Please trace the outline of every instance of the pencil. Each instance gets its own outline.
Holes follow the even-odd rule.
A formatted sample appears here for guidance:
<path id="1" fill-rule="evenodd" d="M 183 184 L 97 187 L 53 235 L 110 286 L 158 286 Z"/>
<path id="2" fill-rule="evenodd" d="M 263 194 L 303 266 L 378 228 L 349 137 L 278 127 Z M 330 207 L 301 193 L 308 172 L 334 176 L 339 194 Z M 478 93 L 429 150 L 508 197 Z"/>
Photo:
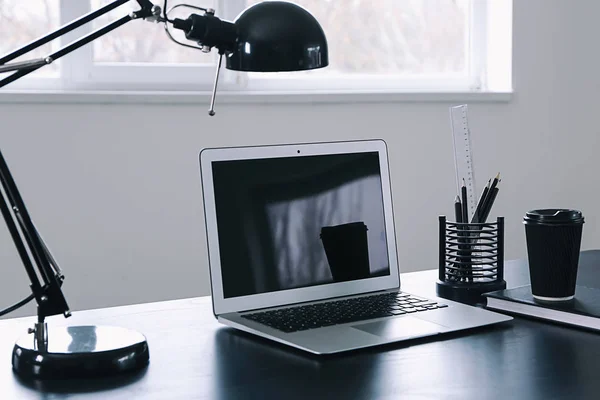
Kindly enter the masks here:
<path id="1" fill-rule="evenodd" d="M 490 191 L 490 195 L 489 196 L 490 198 L 488 202 L 487 201 L 487 206 L 485 210 L 482 218 L 482 222 L 486 221 L 491 211 L 491 209 L 498 193 L 499 189 L 497 187 Z"/>
<path id="2" fill-rule="evenodd" d="M 457 194 L 454 205 L 455 209 L 455 219 L 457 223 L 459 223 L 463 222 L 462 219 L 462 207 L 460 198 Z"/>
<path id="3" fill-rule="evenodd" d="M 467 223 L 469 222 L 468 213 L 467 194 L 467 190 L 465 182 L 465 180 L 463 177 L 461 190 L 462 200 L 462 222 Z"/>
<path id="4" fill-rule="evenodd" d="M 462 215 L 463 223 L 467 224 L 469 223 L 468 214 L 467 194 L 467 190 L 464 177 L 462 183 L 461 191 L 462 199 Z M 462 265 L 464 274 L 469 274 L 471 260 L 468 251 L 462 251 L 464 252 L 459 252 L 459 256 L 462 256 L 461 260 L 465 263 Z M 468 232 L 468 226 L 462 226 L 462 234 L 463 238 L 462 242 L 466 244 L 461 248 L 468 249 L 468 239 L 465 237 L 469 236 Z"/>
<path id="5" fill-rule="evenodd" d="M 455 219 L 456 223 L 460 223 L 464 222 L 462 219 L 462 206 L 459 194 L 455 197 L 454 209 L 455 215 Z M 459 235 L 458 242 L 461 243 L 463 242 L 462 238 L 462 227 L 457 226 L 458 234 Z M 456 257 L 454 265 L 458 268 L 462 268 L 460 257 Z M 458 255 L 459 256 L 463 255 L 459 250 Z M 462 245 L 459 245 L 459 249 L 463 247 Z"/>
<path id="6" fill-rule="evenodd" d="M 491 183 L 491 179 L 489 179 L 487 184 L 482 193 L 480 197 L 473 216 L 472 217 L 471 223 L 476 223 L 480 222 L 481 211 L 487 195 Z"/>
<path id="7" fill-rule="evenodd" d="M 500 173 L 499 172 L 493 180 L 491 184 L 487 194 L 486 199 L 482 207 L 482 211 L 492 207 L 491 206 L 487 204 L 490 200 L 492 192 L 497 186 L 500 181 L 501 181 L 500 177 Z M 482 216 L 483 218 L 483 213 Z M 486 221 L 481 221 L 484 222 Z"/>
<path id="8" fill-rule="evenodd" d="M 490 193 L 498 184 L 501 180 L 500 177 L 500 173 L 497 173 L 497 174 L 494 179 L 490 187 Z"/>

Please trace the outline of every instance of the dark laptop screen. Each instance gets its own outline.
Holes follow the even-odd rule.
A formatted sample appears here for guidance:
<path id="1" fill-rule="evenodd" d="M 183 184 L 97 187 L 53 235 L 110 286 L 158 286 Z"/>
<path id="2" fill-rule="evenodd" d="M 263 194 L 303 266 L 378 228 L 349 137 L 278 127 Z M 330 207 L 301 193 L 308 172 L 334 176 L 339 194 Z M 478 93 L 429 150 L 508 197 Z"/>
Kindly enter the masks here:
<path id="1" fill-rule="evenodd" d="M 390 275 L 384 218 L 382 187 L 379 157 L 377 152 L 213 162 L 212 166 L 224 297 L 228 298 L 289 289 Z"/>

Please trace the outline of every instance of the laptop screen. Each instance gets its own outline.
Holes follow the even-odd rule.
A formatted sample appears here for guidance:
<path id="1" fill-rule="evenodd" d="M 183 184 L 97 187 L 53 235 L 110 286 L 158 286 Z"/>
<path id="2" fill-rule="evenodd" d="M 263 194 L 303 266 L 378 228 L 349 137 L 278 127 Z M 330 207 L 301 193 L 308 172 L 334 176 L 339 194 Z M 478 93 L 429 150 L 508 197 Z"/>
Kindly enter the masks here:
<path id="1" fill-rule="evenodd" d="M 384 276 L 390 274 L 384 215 L 382 185 L 379 156 L 377 152 L 324 155 L 225 161 L 213 161 L 212 166 L 223 290 L 225 299 L 269 292 Z"/>

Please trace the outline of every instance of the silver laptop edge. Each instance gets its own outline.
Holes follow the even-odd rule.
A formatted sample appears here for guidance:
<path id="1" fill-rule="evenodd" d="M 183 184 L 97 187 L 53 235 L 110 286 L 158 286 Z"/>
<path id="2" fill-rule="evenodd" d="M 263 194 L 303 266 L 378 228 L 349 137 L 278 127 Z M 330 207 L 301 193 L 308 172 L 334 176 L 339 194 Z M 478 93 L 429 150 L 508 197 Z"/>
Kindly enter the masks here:
<path id="1" fill-rule="evenodd" d="M 284 332 L 242 317 L 251 311 L 318 303 L 343 297 L 353 298 L 368 295 L 374 292 L 397 292 L 401 288 L 396 243 L 389 169 L 386 144 L 381 140 L 362 141 L 206 149 L 201 152 L 200 160 L 213 307 L 214 313 L 220 323 L 316 354 L 329 354 L 482 326 L 510 320 L 511 317 L 433 297 L 428 298 L 448 305 L 448 307 L 399 316 L 373 319 L 289 333 Z M 217 219 L 217 205 L 213 172 L 214 163 L 233 161 L 300 158 L 305 157 L 356 154 L 361 153 L 378 153 L 385 236 L 389 275 L 375 276 L 363 279 L 252 294 L 229 296 L 225 295 Z"/>

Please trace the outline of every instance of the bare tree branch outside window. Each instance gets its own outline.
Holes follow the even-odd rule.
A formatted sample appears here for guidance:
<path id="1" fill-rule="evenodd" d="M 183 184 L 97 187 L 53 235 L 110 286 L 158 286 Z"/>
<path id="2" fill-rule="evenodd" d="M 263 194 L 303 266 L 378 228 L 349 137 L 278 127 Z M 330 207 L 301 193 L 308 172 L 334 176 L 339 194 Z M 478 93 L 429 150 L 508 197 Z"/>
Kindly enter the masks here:
<path id="1" fill-rule="evenodd" d="M 326 32 L 330 50 L 330 67 L 321 70 L 305 72 L 303 74 L 363 74 L 396 75 L 447 74 L 466 75 L 468 71 L 469 8 L 471 0 L 293 0 L 309 10 L 320 22 Z M 207 54 L 175 45 L 167 37 L 161 24 L 149 24 L 142 21 L 134 21 L 93 42 L 94 62 L 183 64 L 192 63 L 214 63 L 215 53 Z M 59 21 L 59 0 L 0 0 L 0 53 L 4 54 L 58 27 Z M 123 16 L 138 7 L 136 2 L 131 2 L 107 14 L 92 25 L 97 28 Z M 217 0 L 170 0 L 169 7 L 185 2 L 204 7 L 214 7 Z M 34 54 L 35 58 L 45 56 L 52 50 L 48 44 Z M 91 0 L 91 9 L 96 9 L 112 0 Z M 184 9 L 171 16 L 185 18 L 191 11 Z M 55 65 L 41 70 L 45 74 L 56 73 L 57 69 Z M 247 0 L 247 5 L 255 4 L 261 0 Z M 185 41 L 180 32 L 176 32 L 180 40 Z"/>
<path id="2" fill-rule="evenodd" d="M 320 70 L 305 72 L 305 74 L 329 74 L 333 73 L 356 74 L 466 74 L 468 65 L 467 52 L 469 0 L 293 0 L 298 4 L 310 11 L 319 21 L 326 33 L 330 52 L 330 67 Z M 247 0 L 248 6 L 261 0 Z"/>
<path id="3" fill-rule="evenodd" d="M 0 0 L 0 56 L 9 53 L 16 49 L 21 47 L 51 31 L 59 27 L 59 0 Z M 27 55 L 21 60 L 45 57 L 51 53 L 53 49 L 58 49 L 59 43 L 56 41 L 51 44 L 45 45 Z M 55 63 L 35 73 L 39 76 L 51 76 L 57 73 L 59 64 Z"/>

